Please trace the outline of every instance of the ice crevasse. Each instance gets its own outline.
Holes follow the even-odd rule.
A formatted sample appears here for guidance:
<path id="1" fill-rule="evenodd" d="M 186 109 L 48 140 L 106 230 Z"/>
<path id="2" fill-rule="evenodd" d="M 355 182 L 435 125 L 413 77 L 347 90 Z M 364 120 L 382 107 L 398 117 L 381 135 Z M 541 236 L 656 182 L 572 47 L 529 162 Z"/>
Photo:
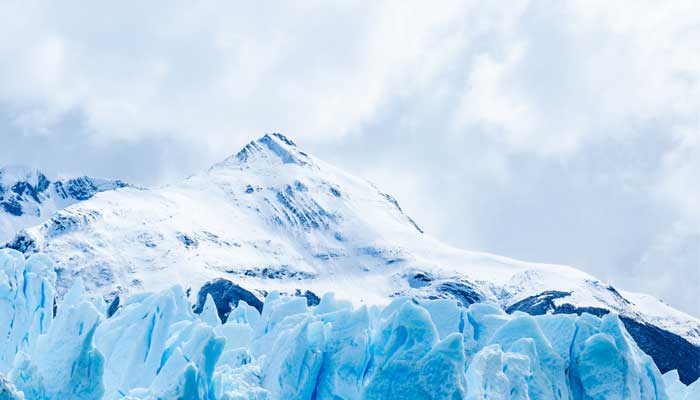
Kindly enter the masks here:
<path id="1" fill-rule="evenodd" d="M 399 297 L 385 307 L 355 307 L 326 293 L 317 306 L 309 307 L 305 298 L 269 293 L 260 312 L 242 301 L 222 322 L 210 296 L 200 314 L 195 314 L 184 290 L 176 286 L 159 293 L 133 295 L 109 318 L 104 300 L 87 294 L 79 282 L 54 306 L 56 275 L 51 260 L 39 254 L 26 258 L 12 250 L 0 250 L 0 399 L 421 399 L 700 399 L 700 383 L 683 386 L 674 370 L 662 376 L 651 359 L 638 348 L 615 315 L 595 316 L 505 314 L 497 304 L 473 304 L 467 309 L 450 300 L 419 300 Z"/>

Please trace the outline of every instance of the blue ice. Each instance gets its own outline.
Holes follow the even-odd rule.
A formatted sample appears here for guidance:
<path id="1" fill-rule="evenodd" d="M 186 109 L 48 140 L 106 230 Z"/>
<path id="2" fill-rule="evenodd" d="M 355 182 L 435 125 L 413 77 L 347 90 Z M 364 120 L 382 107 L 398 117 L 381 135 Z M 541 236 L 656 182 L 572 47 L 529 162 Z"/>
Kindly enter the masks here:
<path id="1" fill-rule="evenodd" d="M 201 313 L 196 315 L 184 290 L 176 286 L 158 293 L 133 295 L 108 319 L 104 301 L 88 294 L 79 279 L 54 309 L 56 274 L 51 260 L 39 254 L 27 258 L 11 249 L 0 251 L 0 399 L 209 399 L 450 399 L 698 399 L 700 384 L 683 385 L 673 371 L 662 376 L 650 357 L 639 349 L 615 314 L 599 318 L 588 314 L 531 316 L 521 313 L 507 314 L 498 305 L 478 303 L 466 308 L 453 301 L 397 298 L 385 306 L 359 307 L 326 293 L 317 306 L 308 307 L 306 299 L 272 292 L 266 298 L 261 312 L 241 300 L 224 322 L 219 319 L 214 299 L 208 297 Z"/>

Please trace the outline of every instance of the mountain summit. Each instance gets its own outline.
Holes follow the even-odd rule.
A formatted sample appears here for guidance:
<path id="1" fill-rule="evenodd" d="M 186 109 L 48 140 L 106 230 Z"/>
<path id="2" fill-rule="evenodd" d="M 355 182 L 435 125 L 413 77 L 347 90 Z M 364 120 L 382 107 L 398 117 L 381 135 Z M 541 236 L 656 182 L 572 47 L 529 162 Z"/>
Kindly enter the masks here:
<path id="1" fill-rule="evenodd" d="M 251 142 L 235 155 L 235 159 L 243 164 L 257 160 L 270 160 L 270 156 L 277 158 L 283 163 L 292 163 L 300 165 L 306 165 L 310 160 L 307 154 L 297 149 L 296 144 L 285 136 L 279 133 L 265 134 L 262 138 Z"/>
<path id="2" fill-rule="evenodd" d="M 508 312 L 524 311 L 533 314 L 567 313 L 618 314 L 641 347 L 654 358 L 662 372 L 679 368 L 682 380 L 690 382 L 700 375 L 696 361 L 700 354 L 700 321 L 647 296 L 620 291 L 585 273 L 571 267 L 523 262 L 500 256 L 453 248 L 425 234 L 391 195 L 300 150 L 293 141 L 280 134 L 268 134 L 250 143 L 235 155 L 178 184 L 150 190 L 139 190 L 128 187 L 110 191 L 60 210 L 42 224 L 20 231 L 9 246 L 27 252 L 40 251 L 52 257 L 58 266 L 58 290 L 62 293 L 80 276 L 89 290 L 111 297 L 133 292 L 161 290 L 177 282 L 196 290 L 221 278 L 236 283 L 251 303 L 273 290 L 315 298 L 329 291 L 362 304 L 386 304 L 391 297 L 403 295 L 424 298 L 451 298 L 463 305 L 487 301 L 497 302 Z"/>

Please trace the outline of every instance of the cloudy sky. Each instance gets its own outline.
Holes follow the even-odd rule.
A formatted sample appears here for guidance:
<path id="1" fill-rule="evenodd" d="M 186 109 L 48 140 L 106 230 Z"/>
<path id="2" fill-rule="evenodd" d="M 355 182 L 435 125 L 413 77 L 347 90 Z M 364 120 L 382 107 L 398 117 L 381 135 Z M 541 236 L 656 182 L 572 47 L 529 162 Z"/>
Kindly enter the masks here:
<path id="1" fill-rule="evenodd" d="M 284 4 L 174 1 L 160 2 L 37 2 L 12 0 L 0 2 L 0 164 L 20 164 L 41 168 L 53 176 L 83 174 L 120 178 L 146 186 L 174 182 L 236 152 L 242 145 L 268 131 L 283 131 L 306 150 L 392 192 L 426 231 L 456 246 L 498 253 L 521 259 L 575 265 L 626 290 L 648 292 L 685 311 L 700 316 L 697 293 L 700 286 L 700 10 L 696 1 L 652 2 L 569 1 L 451 2 L 379 2 L 309 1 Z"/>

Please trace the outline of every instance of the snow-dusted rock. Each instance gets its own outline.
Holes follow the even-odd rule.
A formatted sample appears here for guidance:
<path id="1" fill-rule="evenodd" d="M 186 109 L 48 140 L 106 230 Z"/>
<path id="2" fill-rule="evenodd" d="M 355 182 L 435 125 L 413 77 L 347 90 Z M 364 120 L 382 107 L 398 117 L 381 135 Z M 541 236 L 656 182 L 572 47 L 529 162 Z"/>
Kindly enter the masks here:
<path id="1" fill-rule="evenodd" d="M 99 192 L 118 189 L 127 186 L 125 182 L 91 178 L 86 176 L 52 181 L 44 175 L 41 171 L 17 166 L 0 167 L 0 243 L 6 242 L 22 229 L 43 223 L 51 218 L 53 213 L 70 205 L 91 198 Z M 31 242 L 26 242 L 21 239 L 25 236 L 19 235 L 15 243 L 17 247 L 28 249 L 32 246 Z M 67 224 L 56 224 L 55 227 L 67 227 Z"/>

